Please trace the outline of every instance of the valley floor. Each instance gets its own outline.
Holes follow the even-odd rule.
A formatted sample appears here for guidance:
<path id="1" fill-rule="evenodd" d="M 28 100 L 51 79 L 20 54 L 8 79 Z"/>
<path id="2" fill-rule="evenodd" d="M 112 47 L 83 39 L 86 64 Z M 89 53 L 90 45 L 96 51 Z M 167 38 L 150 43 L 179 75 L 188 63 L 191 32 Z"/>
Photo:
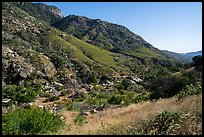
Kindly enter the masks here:
<path id="1" fill-rule="evenodd" d="M 202 111 L 202 94 L 198 95 L 196 95 L 187 97 L 180 101 L 177 101 L 176 98 L 161 99 L 155 102 L 156 101 L 148 101 L 141 103 L 136 104 L 132 104 L 126 107 L 115 108 L 111 108 L 107 110 L 103 111 L 100 111 L 94 114 L 87 115 L 86 117 L 87 123 L 84 124 L 80 126 L 75 124 L 74 121 L 79 112 L 63 111 L 59 113 L 64 117 L 64 118 L 66 122 L 64 126 L 56 133 L 54 134 L 63 135 L 69 135 L 74 134 L 72 135 L 81 134 L 100 134 L 101 129 L 107 129 L 112 126 L 116 127 L 120 125 L 127 125 L 127 123 L 144 119 L 148 119 L 155 115 L 159 112 L 161 112 L 165 110 L 169 111 L 178 112 L 190 113 L 195 110 Z M 201 124 L 200 127 L 201 129 Z"/>

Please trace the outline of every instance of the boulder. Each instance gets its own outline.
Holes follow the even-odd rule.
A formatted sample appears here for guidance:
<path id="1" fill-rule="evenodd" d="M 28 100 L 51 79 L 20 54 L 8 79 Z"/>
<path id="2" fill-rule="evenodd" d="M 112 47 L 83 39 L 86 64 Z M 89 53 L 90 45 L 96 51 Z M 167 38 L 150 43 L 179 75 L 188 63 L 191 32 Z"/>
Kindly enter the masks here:
<path id="1" fill-rule="evenodd" d="M 83 112 L 80 114 L 85 115 L 89 115 L 91 113 L 87 111 L 88 112 Z"/>
<path id="2" fill-rule="evenodd" d="M 27 75 L 25 71 L 23 70 L 22 70 L 19 75 L 23 78 L 25 78 L 26 80 L 27 76 Z"/>
<path id="3" fill-rule="evenodd" d="M 93 109 L 89 112 L 92 114 L 97 113 L 97 110 L 95 109 Z"/>

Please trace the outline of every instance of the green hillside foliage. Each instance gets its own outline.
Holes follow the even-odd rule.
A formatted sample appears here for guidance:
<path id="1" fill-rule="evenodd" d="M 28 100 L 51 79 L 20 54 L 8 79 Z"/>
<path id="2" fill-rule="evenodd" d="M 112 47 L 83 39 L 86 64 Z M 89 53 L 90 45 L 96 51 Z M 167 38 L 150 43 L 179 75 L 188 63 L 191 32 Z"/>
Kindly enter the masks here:
<path id="1" fill-rule="evenodd" d="M 133 33 L 129 30 L 123 26 L 102 21 L 98 19 L 90 19 L 86 17 L 73 15 L 70 15 L 57 22 L 52 25 L 53 26 L 76 37 L 94 45 L 101 48 L 117 53 L 122 53 L 122 54 L 131 56 L 141 58 L 147 57 L 148 58 L 147 62 L 152 62 L 150 58 L 163 59 L 170 59 L 157 49 L 152 46 L 152 45 L 148 43 L 139 36 Z M 145 65 L 149 65 L 148 63 Z"/>
<path id="2" fill-rule="evenodd" d="M 191 69 L 193 70 L 186 70 L 181 73 L 181 75 L 173 75 L 171 74 L 161 75 L 151 80 L 150 84 L 147 82 L 144 86 L 152 92 L 150 96 L 150 100 L 151 99 L 167 98 L 170 97 L 175 96 L 177 94 L 181 94 L 178 96 L 186 96 L 182 94 L 190 95 L 197 94 L 201 93 L 202 81 L 202 72 L 195 69 Z"/>
<path id="3" fill-rule="evenodd" d="M 50 114 L 49 112 L 45 112 L 40 108 L 35 108 L 37 109 L 30 108 L 32 109 L 26 109 L 24 110 L 20 109 L 16 109 L 12 112 L 8 114 L 3 114 L 2 117 L 2 134 L 5 135 L 37 135 L 46 133 L 51 132 L 56 132 L 64 123 L 65 122 L 61 120 L 59 115 Z"/>
<path id="4" fill-rule="evenodd" d="M 42 90 L 42 89 L 40 85 L 36 85 L 32 87 L 30 86 L 25 87 L 23 86 L 8 85 L 4 87 L 3 86 L 2 93 L 2 98 L 11 98 L 13 103 L 15 101 L 16 101 L 20 103 L 23 103 L 32 102 L 35 97 L 36 99 L 37 94 L 41 92 Z"/>
<path id="5" fill-rule="evenodd" d="M 50 24 L 51 24 L 62 19 L 62 17 L 53 13 L 50 9 L 60 10 L 58 8 L 54 6 L 50 6 L 40 3 L 23 2 L 13 2 L 12 4 L 20 8 L 26 12 L 30 15 L 36 18 L 37 19 L 41 20 Z"/>

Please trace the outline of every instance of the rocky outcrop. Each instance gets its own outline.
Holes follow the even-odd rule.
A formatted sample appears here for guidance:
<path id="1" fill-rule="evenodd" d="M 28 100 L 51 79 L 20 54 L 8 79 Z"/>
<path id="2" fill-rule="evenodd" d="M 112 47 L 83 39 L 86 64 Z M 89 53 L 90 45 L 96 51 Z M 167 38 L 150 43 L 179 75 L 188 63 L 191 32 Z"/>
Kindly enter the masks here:
<path id="1" fill-rule="evenodd" d="M 35 69 L 32 65 L 27 62 L 26 59 L 21 56 L 20 56 L 15 52 L 7 47 L 6 47 L 2 45 L 2 77 L 2 81 L 3 79 L 5 83 L 10 84 L 18 82 L 24 79 L 25 79 L 31 75 L 31 74 Z"/>
<path id="2" fill-rule="evenodd" d="M 36 54 L 32 56 L 32 61 L 33 67 L 34 65 L 36 69 L 40 71 L 38 73 L 42 74 L 40 75 L 42 76 L 49 79 L 53 77 L 54 77 L 57 72 L 57 71 L 54 65 L 47 56 L 46 56 L 41 53 L 36 53 Z"/>
<path id="3" fill-rule="evenodd" d="M 62 13 L 60 9 L 54 6 L 47 5 L 42 3 L 23 2 L 9 2 L 10 5 L 15 6 L 16 6 L 21 9 L 28 13 L 30 15 L 34 17 L 39 20 L 42 20 L 50 24 L 51 24 L 59 20 L 64 17 L 63 16 Z"/>
<path id="4" fill-rule="evenodd" d="M 61 17 L 62 19 L 64 17 L 61 12 L 61 10 L 54 6 L 49 6 L 48 10 L 56 15 Z"/>

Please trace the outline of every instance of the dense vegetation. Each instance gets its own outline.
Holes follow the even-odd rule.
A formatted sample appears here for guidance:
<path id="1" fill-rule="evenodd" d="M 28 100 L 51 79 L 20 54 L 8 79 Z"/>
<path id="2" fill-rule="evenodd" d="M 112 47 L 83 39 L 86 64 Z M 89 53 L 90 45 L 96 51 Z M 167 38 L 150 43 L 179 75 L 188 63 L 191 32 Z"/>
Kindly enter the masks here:
<path id="1" fill-rule="evenodd" d="M 49 132 L 56 132 L 64 123 L 61 119 L 59 115 L 50 114 L 49 112 L 45 112 L 41 109 L 39 108 L 35 109 L 31 108 L 32 109 L 26 109 L 24 110 L 20 109 L 16 109 L 8 114 L 3 114 L 2 117 L 2 134 L 5 135 L 32 135 L 41 134 Z"/>
<path id="2" fill-rule="evenodd" d="M 123 26 L 121 25 L 114 24 L 99 20 L 100 19 L 90 19 L 86 17 L 73 15 L 70 15 L 57 22 L 52 25 L 53 26 L 76 37 L 94 45 L 103 49 L 105 49 L 115 53 L 120 53 L 126 56 L 129 56 L 136 59 L 140 61 L 144 64 L 147 65 L 152 63 L 155 64 L 159 63 L 160 64 L 164 66 L 169 66 L 171 65 L 173 60 L 172 59 L 167 57 L 167 56 L 147 42 L 141 37 L 135 34 Z"/>
<path id="3" fill-rule="evenodd" d="M 51 24 L 62 19 L 62 17 L 64 16 L 60 15 L 61 13 L 60 9 L 56 8 L 58 7 L 53 6 L 49 6 L 45 4 L 39 3 L 23 2 L 15 2 L 11 4 L 15 4 L 13 5 L 17 6 L 25 11 L 29 14 L 37 19 L 47 22 L 50 24 Z M 59 14 L 59 15 L 52 12 L 52 10 L 55 10 L 59 12 Z"/>
<path id="4" fill-rule="evenodd" d="M 3 86 L 2 93 L 2 99 L 4 98 L 8 98 L 12 99 L 12 102 L 17 101 L 19 103 L 23 103 L 32 102 L 36 97 L 42 90 L 41 86 L 32 87 L 30 86 L 25 87 L 25 86 L 8 85 L 4 87 Z M 12 105 L 12 103 L 9 104 Z"/>

